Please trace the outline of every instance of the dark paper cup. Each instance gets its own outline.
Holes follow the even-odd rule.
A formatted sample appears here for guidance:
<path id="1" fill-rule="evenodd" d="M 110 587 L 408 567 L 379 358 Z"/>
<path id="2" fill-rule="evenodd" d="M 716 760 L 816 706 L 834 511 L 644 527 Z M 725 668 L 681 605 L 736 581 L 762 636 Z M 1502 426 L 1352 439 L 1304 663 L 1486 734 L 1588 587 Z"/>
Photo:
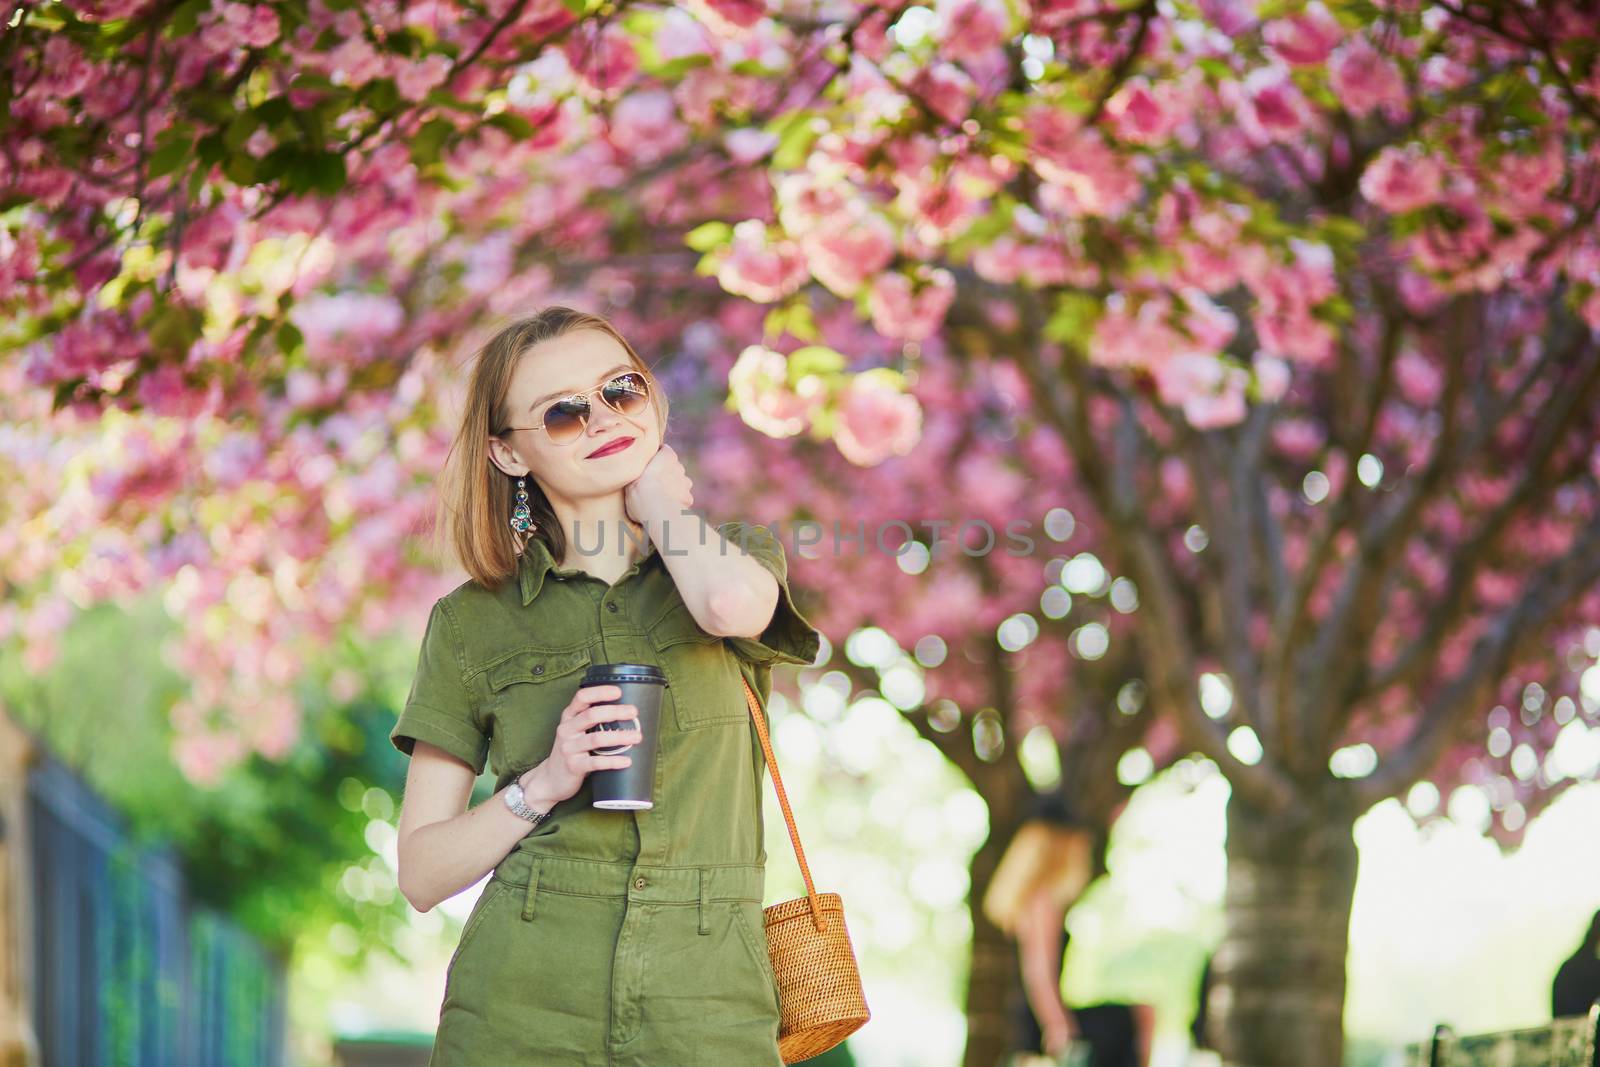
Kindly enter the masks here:
<path id="1" fill-rule="evenodd" d="M 580 683 L 580 688 L 602 685 L 617 685 L 622 694 L 609 704 L 631 705 L 637 708 L 641 741 L 636 744 L 597 747 L 593 752 L 604 755 L 627 754 L 633 762 L 626 767 L 590 771 L 589 778 L 593 791 L 593 808 L 610 810 L 643 810 L 653 808 L 653 795 L 662 695 L 667 683 L 663 672 L 655 665 L 634 663 L 590 664 Z M 614 720 L 595 724 L 588 732 L 623 731 L 632 728 L 631 720 Z"/>

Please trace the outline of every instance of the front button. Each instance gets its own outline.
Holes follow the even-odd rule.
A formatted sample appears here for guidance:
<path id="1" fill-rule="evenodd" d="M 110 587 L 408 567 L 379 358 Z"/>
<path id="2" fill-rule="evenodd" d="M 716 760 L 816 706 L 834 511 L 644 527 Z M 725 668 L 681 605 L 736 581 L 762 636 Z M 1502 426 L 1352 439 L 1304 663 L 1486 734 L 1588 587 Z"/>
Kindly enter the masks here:
<path id="1" fill-rule="evenodd" d="M 618 609 L 617 605 L 613 602 L 607 602 L 607 610 L 613 613 L 617 613 Z"/>
<path id="2" fill-rule="evenodd" d="M 646 879 L 642 877 L 638 877 L 634 884 L 636 889 L 643 890 L 647 884 Z"/>
<path id="3" fill-rule="evenodd" d="M 542 664 L 534 666 L 533 673 L 537 675 L 542 674 L 544 670 L 544 666 Z"/>

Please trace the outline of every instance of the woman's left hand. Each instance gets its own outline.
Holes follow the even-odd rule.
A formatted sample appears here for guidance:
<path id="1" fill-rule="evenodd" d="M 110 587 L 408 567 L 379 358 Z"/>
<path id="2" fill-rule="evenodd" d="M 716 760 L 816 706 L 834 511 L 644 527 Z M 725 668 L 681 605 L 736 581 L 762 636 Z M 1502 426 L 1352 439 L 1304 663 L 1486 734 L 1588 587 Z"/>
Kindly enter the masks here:
<path id="1" fill-rule="evenodd" d="M 693 507 L 692 483 L 676 453 L 670 446 L 663 443 L 638 477 L 623 489 L 625 512 L 630 520 L 643 523 L 649 518 L 672 518 Z"/>

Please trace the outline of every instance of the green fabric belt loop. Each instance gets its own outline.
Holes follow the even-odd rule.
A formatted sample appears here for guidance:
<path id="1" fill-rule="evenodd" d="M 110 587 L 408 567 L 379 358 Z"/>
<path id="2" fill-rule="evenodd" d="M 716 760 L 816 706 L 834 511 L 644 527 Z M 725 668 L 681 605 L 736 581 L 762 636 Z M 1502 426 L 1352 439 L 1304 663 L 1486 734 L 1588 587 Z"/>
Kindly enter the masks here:
<path id="1" fill-rule="evenodd" d="M 698 868 L 699 878 L 699 918 L 698 933 L 705 936 L 711 932 L 709 911 L 711 872 L 705 867 Z"/>
<path id="2" fill-rule="evenodd" d="M 531 862 L 525 896 L 521 912 L 521 919 L 526 922 L 532 921 L 540 871 L 540 856 L 531 856 Z"/>

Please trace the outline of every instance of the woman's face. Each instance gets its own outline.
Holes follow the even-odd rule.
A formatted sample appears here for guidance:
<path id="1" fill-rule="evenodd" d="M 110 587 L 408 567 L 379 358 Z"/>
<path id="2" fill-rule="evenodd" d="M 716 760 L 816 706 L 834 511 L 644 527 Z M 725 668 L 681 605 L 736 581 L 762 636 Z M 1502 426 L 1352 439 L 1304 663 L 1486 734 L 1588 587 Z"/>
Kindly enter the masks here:
<path id="1" fill-rule="evenodd" d="M 626 352 L 611 335 L 598 330 L 581 329 L 536 345 L 524 354 L 513 372 L 506 399 L 509 426 L 542 427 L 545 409 L 568 396 L 589 392 L 590 414 L 578 438 L 555 444 L 544 429 L 521 429 L 508 432 L 503 440 L 491 439 L 490 452 L 498 466 L 513 476 L 530 474 L 551 500 L 572 500 L 618 492 L 639 476 L 661 445 L 661 427 L 654 402 L 635 415 L 624 415 L 603 400 L 597 387 L 619 374 L 637 370 Z M 617 448 L 595 457 L 595 451 L 612 446 Z M 624 448 L 618 443 L 631 438 Z"/>

